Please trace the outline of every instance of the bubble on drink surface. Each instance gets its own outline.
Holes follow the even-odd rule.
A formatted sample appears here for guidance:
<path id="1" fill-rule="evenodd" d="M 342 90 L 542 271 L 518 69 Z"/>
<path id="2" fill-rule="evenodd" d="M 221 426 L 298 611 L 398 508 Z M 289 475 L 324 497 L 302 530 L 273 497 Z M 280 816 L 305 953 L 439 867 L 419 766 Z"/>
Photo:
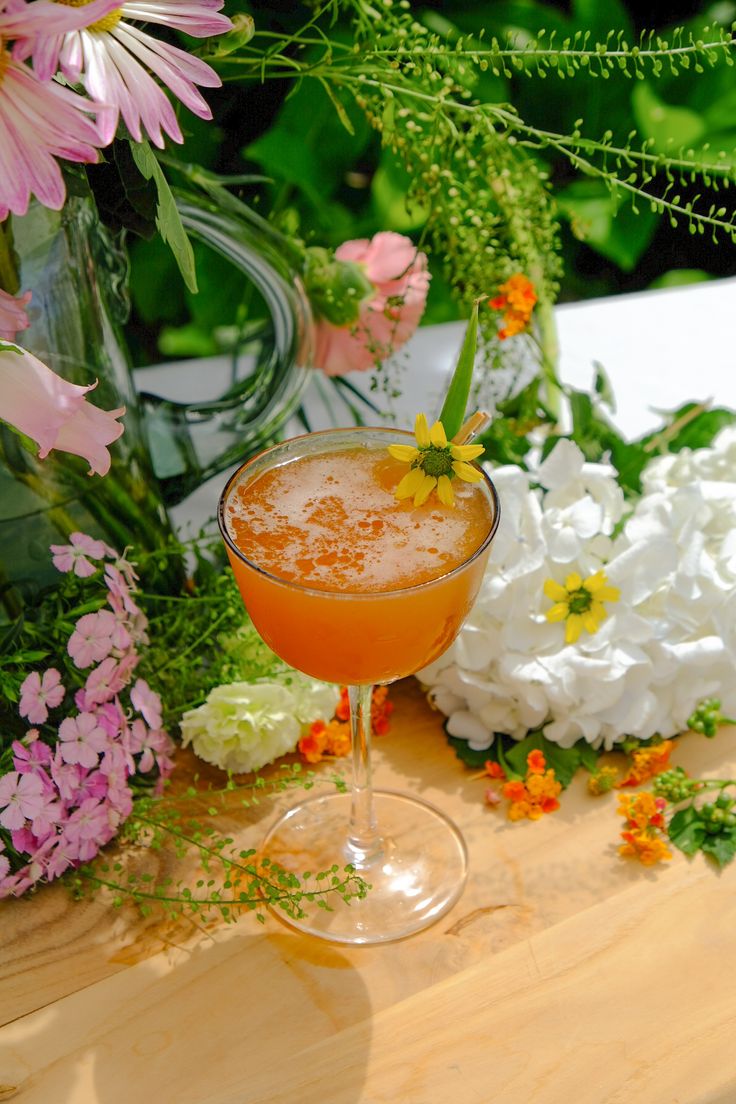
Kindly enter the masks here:
<path id="1" fill-rule="evenodd" d="M 237 485 L 229 501 L 228 531 L 249 562 L 278 577 L 318 589 L 355 592 L 386 592 L 427 582 L 466 560 L 484 541 L 491 525 L 491 506 L 481 486 L 456 482 L 456 505 L 452 508 L 433 505 L 415 508 L 411 500 L 397 501 L 393 493 L 406 468 L 379 449 L 358 448 L 307 455 L 274 468 Z"/>

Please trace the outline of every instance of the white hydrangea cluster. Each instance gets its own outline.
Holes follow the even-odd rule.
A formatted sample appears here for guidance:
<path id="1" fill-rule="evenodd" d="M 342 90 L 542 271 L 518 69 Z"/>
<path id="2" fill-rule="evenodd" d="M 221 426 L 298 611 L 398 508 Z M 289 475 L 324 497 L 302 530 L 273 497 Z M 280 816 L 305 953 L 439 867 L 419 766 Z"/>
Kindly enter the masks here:
<path id="1" fill-rule="evenodd" d="M 222 769 L 237 773 L 256 771 L 284 754 L 294 751 L 304 727 L 318 720 L 327 720 L 332 717 L 339 698 L 339 688 L 297 673 L 290 673 L 281 680 L 231 683 L 219 686 L 212 690 L 204 704 L 185 713 L 181 719 L 182 742 L 184 746 L 190 745 L 200 758 Z"/>
<path id="2" fill-rule="evenodd" d="M 509 465 L 492 472 L 502 504 L 502 517 L 479 598 L 452 648 L 419 675 L 437 707 L 448 716 L 448 731 L 479 751 L 491 745 L 495 731 L 518 738 L 543 725 L 546 738 L 566 748 L 582 737 L 595 747 L 610 748 L 627 737 L 671 736 L 685 730 L 688 716 L 703 697 L 720 697 L 724 714 L 733 716 L 736 709 L 736 428 L 723 429 L 711 448 L 683 451 L 652 460 L 645 470 L 642 495 L 632 508 L 626 504 L 611 466 L 587 463 L 576 445 L 563 439 L 533 473 Z M 621 597 L 605 604 L 608 617 L 593 636 L 584 631 L 574 644 L 565 644 L 565 622 L 550 623 L 545 615 L 552 604 L 542 591 L 547 578 L 562 584 L 574 572 L 585 578 L 602 569 Z"/>

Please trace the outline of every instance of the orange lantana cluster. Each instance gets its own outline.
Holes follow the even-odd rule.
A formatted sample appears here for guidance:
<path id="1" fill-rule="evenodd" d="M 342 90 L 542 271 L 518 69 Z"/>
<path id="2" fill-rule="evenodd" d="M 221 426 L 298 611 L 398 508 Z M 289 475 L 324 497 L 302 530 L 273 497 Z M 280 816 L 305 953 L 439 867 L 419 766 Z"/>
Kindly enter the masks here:
<path id="1" fill-rule="evenodd" d="M 349 721 L 350 715 L 350 708 L 347 688 L 342 687 L 340 700 L 335 710 L 335 716 L 330 722 L 320 721 L 313 722 L 308 731 L 299 741 L 297 748 L 307 763 L 315 764 L 326 758 L 343 757 L 349 754 L 352 746 Z M 388 699 L 388 687 L 376 687 L 373 691 L 371 709 L 371 730 L 374 735 L 382 735 L 389 731 L 390 724 L 389 718 L 395 706 Z"/>
<path id="2" fill-rule="evenodd" d="M 668 860 L 673 856 L 663 837 L 665 822 L 663 813 L 666 803 L 663 798 L 656 798 L 650 792 L 644 792 L 634 795 L 620 795 L 618 813 L 626 818 L 626 826 L 621 835 L 624 842 L 619 848 L 619 855 L 637 858 L 643 865 L 650 866 L 662 860 Z"/>
<path id="3" fill-rule="evenodd" d="M 498 332 L 499 339 L 503 340 L 516 335 L 527 329 L 530 323 L 532 312 L 537 301 L 537 296 L 532 282 L 524 274 L 517 274 L 512 276 L 503 284 L 499 288 L 499 295 L 488 301 L 488 306 L 494 310 L 500 310 L 504 312 L 503 319 L 504 325 Z"/>
<path id="4" fill-rule="evenodd" d="M 669 768 L 669 758 L 675 743 L 671 740 L 666 740 L 661 743 L 649 748 L 643 748 L 632 751 L 631 762 L 627 776 L 617 784 L 619 788 L 628 787 L 634 787 L 640 785 Z"/>
<path id="5" fill-rule="evenodd" d="M 561 807 L 558 798 L 562 788 L 553 769 L 547 767 L 546 760 L 542 751 L 537 749 L 530 752 L 527 757 L 527 772 L 524 780 L 506 781 L 501 792 L 510 802 L 507 814 L 509 819 L 514 820 L 526 819 L 538 820 L 546 813 L 550 813 Z"/>

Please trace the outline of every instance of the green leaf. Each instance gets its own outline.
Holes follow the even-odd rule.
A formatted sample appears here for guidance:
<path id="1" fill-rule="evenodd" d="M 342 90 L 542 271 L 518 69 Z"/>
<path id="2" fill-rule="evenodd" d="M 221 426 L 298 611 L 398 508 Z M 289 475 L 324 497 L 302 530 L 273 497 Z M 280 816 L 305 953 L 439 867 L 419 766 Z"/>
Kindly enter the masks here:
<path id="1" fill-rule="evenodd" d="M 449 385 L 439 418 L 449 441 L 455 436 L 464 422 L 474 367 L 477 344 L 478 320 L 479 304 L 477 300 L 473 306 L 470 319 L 467 326 L 463 343 L 458 360 Z"/>
<path id="2" fill-rule="evenodd" d="M 603 404 L 614 414 L 616 410 L 616 405 L 615 396 L 608 376 L 602 364 L 598 361 L 594 361 L 595 374 L 594 385 L 594 390 L 600 401 Z"/>
<path id="3" fill-rule="evenodd" d="M 147 141 L 138 143 L 130 142 L 131 154 L 143 177 L 148 180 L 153 179 L 157 189 L 158 201 L 156 212 L 156 225 L 163 239 L 171 249 L 187 288 L 193 293 L 198 292 L 193 249 L 185 231 L 171 190 L 157 159 Z"/>
<path id="4" fill-rule="evenodd" d="M 272 179 L 294 185 L 320 212 L 343 184 L 346 176 L 372 138 L 372 131 L 363 113 L 354 104 L 342 105 L 342 114 L 337 114 L 333 97 L 329 96 L 323 86 L 306 81 L 294 91 L 285 102 L 271 128 L 244 149 L 245 156 L 258 164 Z M 345 129 L 346 115 L 353 133 Z"/>
<path id="5" fill-rule="evenodd" d="M 613 261 L 624 271 L 632 271 L 651 241 L 661 217 L 647 206 L 640 206 L 638 212 L 634 211 L 630 202 L 622 203 L 612 196 L 606 185 L 597 181 L 580 180 L 573 183 L 558 194 L 557 201 L 561 213 L 569 221 L 571 231 L 575 237 L 605 257 Z"/>
<path id="6" fill-rule="evenodd" d="M 556 778 L 565 789 L 568 785 L 582 762 L 582 749 L 579 742 L 569 749 L 562 748 L 546 739 L 541 732 L 535 732 L 520 741 L 507 753 L 506 758 L 513 770 L 521 776 L 525 776 L 527 768 L 527 757 L 532 750 L 542 750 L 548 767 L 554 770 Z"/>
<path id="7" fill-rule="evenodd" d="M 732 831 L 728 833 L 720 833 L 716 835 L 708 835 L 701 845 L 701 850 L 715 859 L 719 866 L 724 866 L 731 862 L 736 854 L 736 834 Z"/>
<path id="8" fill-rule="evenodd" d="M 697 811 L 692 805 L 675 813 L 668 825 L 668 834 L 670 839 L 675 846 L 687 855 L 693 855 L 700 849 L 707 834 L 704 824 Z"/>
<path id="9" fill-rule="evenodd" d="M 702 116 L 689 108 L 667 104 L 657 96 L 648 82 L 642 81 L 637 83 L 632 92 L 632 108 L 640 131 L 643 137 L 653 140 L 652 151 L 658 153 L 672 153 L 677 150 L 694 146 L 704 137 L 707 131 L 707 125 Z"/>
<path id="10" fill-rule="evenodd" d="M 469 746 L 467 740 L 448 736 L 448 742 L 455 752 L 458 759 L 475 769 L 482 769 L 486 761 L 494 757 L 492 754 L 492 749 L 481 751 L 472 750 Z"/>

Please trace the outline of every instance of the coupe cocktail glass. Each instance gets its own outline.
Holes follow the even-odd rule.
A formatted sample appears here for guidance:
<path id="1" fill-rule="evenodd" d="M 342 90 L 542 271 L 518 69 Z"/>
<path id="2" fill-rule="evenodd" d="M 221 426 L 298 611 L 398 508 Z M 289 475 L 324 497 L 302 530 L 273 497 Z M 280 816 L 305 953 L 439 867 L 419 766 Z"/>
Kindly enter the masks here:
<path id="1" fill-rule="evenodd" d="M 489 477 L 458 488 L 458 507 L 395 501 L 393 490 L 407 467 L 388 457 L 387 445 L 411 443 L 412 435 L 392 429 L 356 428 L 315 433 L 281 443 L 245 463 L 229 481 L 220 499 L 219 523 L 246 608 L 261 637 L 288 665 L 317 678 L 349 687 L 353 744 L 353 779 L 351 793 L 309 796 L 279 818 L 262 844 L 262 853 L 296 874 L 350 864 L 371 887 L 366 897 L 333 903 L 332 911 L 317 909 L 302 919 L 280 916 L 293 927 L 338 943 L 371 944 L 403 938 L 433 923 L 453 905 L 462 892 L 467 870 L 466 848 L 457 827 L 438 808 L 412 795 L 372 789 L 370 756 L 372 687 L 409 676 L 438 657 L 455 638 L 477 595 L 499 516 L 498 498 Z"/>

